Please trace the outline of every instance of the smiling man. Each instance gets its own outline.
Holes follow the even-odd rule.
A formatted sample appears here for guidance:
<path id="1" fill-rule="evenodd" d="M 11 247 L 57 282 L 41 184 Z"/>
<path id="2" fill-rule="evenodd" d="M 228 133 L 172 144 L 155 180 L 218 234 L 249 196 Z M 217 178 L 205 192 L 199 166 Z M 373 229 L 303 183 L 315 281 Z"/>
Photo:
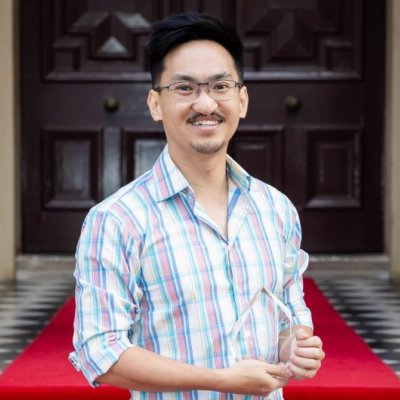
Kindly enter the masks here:
<path id="1" fill-rule="evenodd" d="M 321 340 L 313 334 L 310 313 L 303 300 L 302 275 L 308 264 L 307 254 L 300 249 L 301 233 L 297 212 L 289 200 L 274 188 L 252 177 L 227 155 L 227 147 L 238 126 L 240 119 L 246 116 L 249 99 L 243 80 L 243 48 L 237 33 L 210 16 L 199 14 L 181 14 L 156 23 L 149 46 L 150 63 L 153 87 L 148 94 L 148 105 L 153 119 L 163 124 L 168 144 L 152 169 L 92 209 L 85 220 L 76 255 L 77 306 L 74 339 L 75 351 L 69 358 L 94 386 L 105 383 L 131 389 L 132 399 L 184 399 L 258 398 L 282 399 L 282 389 L 290 379 L 313 378 L 324 356 Z"/>

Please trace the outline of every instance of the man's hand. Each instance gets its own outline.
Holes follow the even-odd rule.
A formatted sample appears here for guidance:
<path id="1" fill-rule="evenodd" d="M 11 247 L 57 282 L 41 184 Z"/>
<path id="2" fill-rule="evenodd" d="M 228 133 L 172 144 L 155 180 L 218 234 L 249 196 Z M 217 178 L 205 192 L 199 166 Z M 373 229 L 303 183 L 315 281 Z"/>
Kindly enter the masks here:
<path id="1" fill-rule="evenodd" d="M 293 378 L 300 380 L 314 377 L 321 366 L 321 362 L 325 356 L 325 354 L 322 348 L 322 340 L 317 336 L 312 336 L 312 334 L 301 328 L 296 331 L 296 337 L 290 358 L 288 361 L 288 370 L 292 375 Z"/>
<path id="2" fill-rule="evenodd" d="M 221 392 L 229 392 L 239 394 L 247 394 L 255 396 L 267 396 L 273 391 L 281 388 L 285 386 L 288 380 L 288 373 L 287 369 L 283 364 L 275 365 L 261 361 L 250 359 L 248 360 L 243 360 L 229 368 L 220 370 L 223 375 L 223 379 L 225 388 L 221 388 Z"/>

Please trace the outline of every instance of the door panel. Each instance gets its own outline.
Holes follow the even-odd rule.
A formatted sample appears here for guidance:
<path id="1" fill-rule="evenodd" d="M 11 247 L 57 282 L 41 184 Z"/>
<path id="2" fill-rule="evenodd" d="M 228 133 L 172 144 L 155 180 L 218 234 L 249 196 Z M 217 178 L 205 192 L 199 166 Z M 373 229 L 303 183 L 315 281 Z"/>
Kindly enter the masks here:
<path id="1" fill-rule="evenodd" d="M 383 124 L 384 50 L 385 1 L 352 0 L 237 0 L 228 2 L 221 0 L 146 1 L 122 0 L 21 0 L 22 67 L 23 247 L 25 252 L 74 252 L 83 219 L 89 208 L 149 168 L 165 143 L 162 126 L 153 122 L 147 109 L 146 99 L 151 83 L 147 69 L 145 48 L 152 22 L 169 14 L 190 10 L 210 13 L 223 19 L 238 29 L 245 45 L 245 78 L 250 96 L 250 106 L 247 118 L 242 121 L 229 149 L 230 154 L 251 173 L 286 193 L 299 210 L 304 232 L 304 249 L 313 252 L 378 252 L 383 250 L 381 175 Z"/>
<path id="2" fill-rule="evenodd" d="M 237 16 L 236 25 L 246 44 L 246 65 L 250 71 L 257 71 L 259 77 L 267 77 L 271 79 L 311 79 L 315 80 L 326 79 L 359 79 L 361 74 L 362 40 L 362 21 L 365 3 L 361 0 L 339 0 L 335 1 L 323 0 L 319 1 L 305 0 L 236 0 Z"/>
<path id="3" fill-rule="evenodd" d="M 264 127 L 260 125 L 255 127 L 246 126 L 241 127 L 236 137 L 232 142 L 229 152 L 238 163 L 245 167 L 250 174 L 263 180 L 276 187 L 283 188 L 283 162 L 284 144 L 283 140 L 284 136 L 284 130 L 282 126 L 275 126 Z"/>
<path id="4" fill-rule="evenodd" d="M 43 159 L 42 180 L 43 186 L 41 190 L 44 202 L 42 206 L 44 210 L 53 210 L 62 209 L 67 210 L 86 209 L 93 206 L 100 199 L 100 180 L 102 165 L 100 151 L 102 145 L 100 132 L 92 131 L 56 131 L 50 130 L 42 131 L 43 145 Z"/>

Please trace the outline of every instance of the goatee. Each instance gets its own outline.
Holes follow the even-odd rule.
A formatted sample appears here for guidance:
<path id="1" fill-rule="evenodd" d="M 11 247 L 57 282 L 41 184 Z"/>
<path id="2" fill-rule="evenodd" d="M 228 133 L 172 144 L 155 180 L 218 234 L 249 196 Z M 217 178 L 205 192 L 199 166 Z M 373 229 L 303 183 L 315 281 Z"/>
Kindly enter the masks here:
<path id="1" fill-rule="evenodd" d="M 201 154 L 207 155 L 212 154 L 214 154 L 218 152 L 225 147 L 226 143 L 223 141 L 218 143 L 217 142 L 197 143 L 190 142 L 189 144 L 192 149 Z"/>

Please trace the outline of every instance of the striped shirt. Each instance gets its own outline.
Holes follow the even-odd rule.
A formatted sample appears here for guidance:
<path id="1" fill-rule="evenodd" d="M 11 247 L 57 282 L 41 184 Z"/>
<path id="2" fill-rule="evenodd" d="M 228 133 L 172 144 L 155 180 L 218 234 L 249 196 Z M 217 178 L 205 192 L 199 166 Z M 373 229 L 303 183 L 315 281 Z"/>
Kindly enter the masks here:
<path id="1" fill-rule="evenodd" d="M 291 311 L 294 323 L 312 326 L 310 313 L 303 300 L 302 275 L 308 265 L 308 255 L 300 248 L 301 230 L 297 212 L 288 198 L 272 187 L 252 177 L 227 155 L 227 175 L 229 180 L 228 237 L 225 236 L 196 200 L 195 194 L 188 182 L 173 162 L 166 147 L 152 169 L 91 209 L 85 220 L 76 253 L 76 312 L 74 324 L 74 351 L 69 357 L 77 369 L 82 371 L 93 386 L 96 378 L 108 371 L 125 350 L 133 346 L 139 346 L 167 357 L 187 363 L 210 368 L 224 368 L 235 364 L 235 351 L 242 357 L 262 358 L 270 363 L 278 363 L 278 333 L 287 328 L 274 302 L 265 295 L 256 300 L 233 344 L 231 334 L 235 323 L 245 311 L 255 293 L 265 286 L 277 296 Z M 253 399 L 251 397 L 200 391 L 165 393 L 148 393 L 132 391 L 132 399 Z M 270 399 L 282 399 L 281 390 L 270 394 Z"/>

